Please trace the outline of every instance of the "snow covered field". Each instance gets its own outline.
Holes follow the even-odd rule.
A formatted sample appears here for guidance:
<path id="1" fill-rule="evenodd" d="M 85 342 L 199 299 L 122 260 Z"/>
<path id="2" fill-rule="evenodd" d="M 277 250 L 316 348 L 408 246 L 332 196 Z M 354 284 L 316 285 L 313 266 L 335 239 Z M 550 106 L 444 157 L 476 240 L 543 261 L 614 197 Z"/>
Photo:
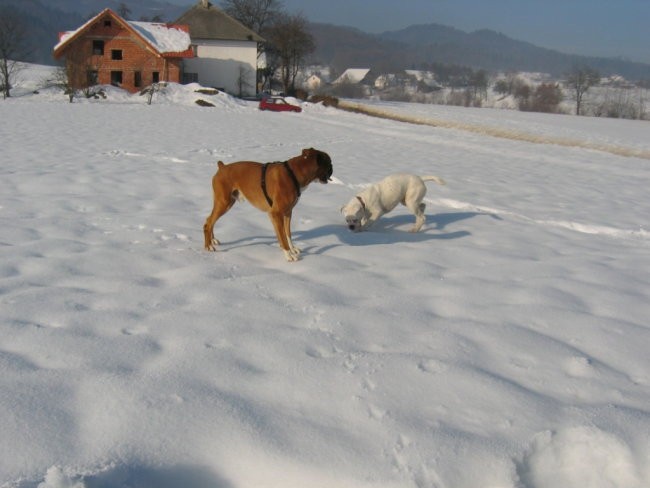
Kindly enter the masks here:
<path id="1" fill-rule="evenodd" d="M 172 87 L 148 106 L 141 97 L 119 96 L 111 91 L 107 100 L 69 104 L 63 94 L 46 91 L 32 96 L 25 81 L 15 97 L 0 103 L 0 486 L 4 488 L 247 488 L 251 487 L 642 488 L 650 485 L 650 160 L 581 147 L 529 143 L 466 130 L 406 124 L 305 104 L 301 114 L 259 112 L 254 105 L 223 96 L 208 97 L 217 107 L 198 108 L 192 88 Z M 212 205 L 210 182 L 218 160 L 284 160 L 311 146 L 329 152 L 334 164 L 334 182 L 307 187 L 294 212 L 294 242 L 304 250 L 301 262 L 286 263 L 266 216 L 245 203 L 236 205 L 214 228 L 223 245 L 216 254 L 203 251 L 202 224 Z M 450 107 L 386 104 L 384 108 L 433 119 L 514 129 L 523 132 L 650 151 L 650 124 L 645 122 Z M 440 175 L 448 186 L 429 185 L 425 225 L 419 234 L 407 233 L 414 219 L 401 206 L 366 233 L 349 234 L 338 209 L 364 185 L 397 171 Z"/>

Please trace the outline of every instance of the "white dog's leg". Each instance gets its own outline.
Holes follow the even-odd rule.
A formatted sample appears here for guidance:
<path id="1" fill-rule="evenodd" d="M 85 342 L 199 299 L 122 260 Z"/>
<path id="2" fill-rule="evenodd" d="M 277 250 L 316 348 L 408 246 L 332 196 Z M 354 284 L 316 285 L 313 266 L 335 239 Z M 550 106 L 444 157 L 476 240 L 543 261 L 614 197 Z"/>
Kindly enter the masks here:
<path id="1" fill-rule="evenodd" d="M 360 229 L 363 231 L 366 230 L 374 224 L 376 220 L 381 216 L 379 215 L 375 216 L 371 214 L 369 214 L 365 220 L 365 223 L 362 219 L 362 224 Z"/>
<path id="2" fill-rule="evenodd" d="M 415 224 L 410 230 L 410 232 L 418 232 L 421 228 L 425 222 L 426 218 L 424 214 L 424 211 L 426 207 L 425 203 L 420 203 L 414 207 L 416 208 L 409 208 L 414 214 L 416 218 Z"/>
<path id="3" fill-rule="evenodd" d="M 414 226 L 410 230 L 410 232 L 418 232 L 425 222 L 425 214 L 424 216 L 425 205 L 422 201 L 426 193 L 426 187 L 423 181 L 419 178 L 415 178 L 411 185 L 409 187 L 406 192 L 404 204 L 414 214 L 416 218 Z"/>

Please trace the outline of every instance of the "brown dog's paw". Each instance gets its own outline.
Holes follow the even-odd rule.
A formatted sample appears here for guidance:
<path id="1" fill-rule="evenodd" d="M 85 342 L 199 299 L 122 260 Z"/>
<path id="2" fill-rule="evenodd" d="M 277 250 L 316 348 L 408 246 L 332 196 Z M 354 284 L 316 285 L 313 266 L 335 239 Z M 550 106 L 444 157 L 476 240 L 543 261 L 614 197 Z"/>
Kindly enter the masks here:
<path id="1" fill-rule="evenodd" d="M 212 252 L 216 251 L 216 246 L 220 245 L 220 242 L 216 239 L 212 239 L 212 241 L 204 247 L 208 251 L 212 251 Z"/>
<path id="2" fill-rule="evenodd" d="M 294 262 L 300 260 L 300 254 L 294 252 L 290 250 L 284 250 L 284 253 L 286 258 L 288 262 Z"/>

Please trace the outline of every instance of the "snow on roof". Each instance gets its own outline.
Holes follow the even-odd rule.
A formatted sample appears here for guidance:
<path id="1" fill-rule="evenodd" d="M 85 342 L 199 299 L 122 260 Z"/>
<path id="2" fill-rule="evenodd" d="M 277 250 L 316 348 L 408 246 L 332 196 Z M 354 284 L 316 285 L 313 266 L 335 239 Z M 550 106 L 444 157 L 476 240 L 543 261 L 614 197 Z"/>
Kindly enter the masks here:
<path id="1" fill-rule="evenodd" d="M 368 73 L 371 69 L 348 69 L 333 83 L 341 83 L 345 81 L 349 83 L 359 83 Z"/>
<path id="2" fill-rule="evenodd" d="M 74 30 L 65 32 L 59 33 L 59 41 L 54 48 L 55 51 L 62 45 L 66 42 L 72 37 L 79 32 L 83 30 L 88 26 L 95 21 L 98 16 L 95 16 L 78 28 Z"/>
<path id="3" fill-rule="evenodd" d="M 191 42 L 189 33 L 179 28 L 179 26 L 169 26 L 165 24 L 146 22 L 141 22 L 129 21 L 128 24 L 132 27 L 143 37 L 148 41 L 161 53 L 181 52 L 186 50 L 190 46 Z"/>
<path id="4" fill-rule="evenodd" d="M 121 20 L 127 24 L 139 35 L 153 46 L 156 50 L 162 54 L 167 53 L 173 53 L 186 51 L 191 45 L 190 34 L 178 25 L 169 25 L 161 23 L 128 21 Z M 65 32 L 60 34 L 59 42 L 54 48 L 55 51 L 79 32 L 84 30 L 101 16 L 108 12 L 116 16 L 109 8 L 102 12 L 88 21 L 78 28 L 72 31 Z"/>

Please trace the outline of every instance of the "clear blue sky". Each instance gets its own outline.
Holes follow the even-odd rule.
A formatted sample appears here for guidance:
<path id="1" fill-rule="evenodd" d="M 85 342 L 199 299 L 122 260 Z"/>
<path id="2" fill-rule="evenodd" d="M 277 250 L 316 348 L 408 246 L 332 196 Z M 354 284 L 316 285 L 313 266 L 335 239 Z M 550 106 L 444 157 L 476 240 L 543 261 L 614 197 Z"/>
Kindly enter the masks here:
<path id="1" fill-rule="evenodd" d="M 650 63 L 650 0 L 282 0 L 285 9 L 291 13 L 302 12 L 310 21 L 352 26 L 367 32 L 380 32 L 399 29 L 415 24 L 438 23 L 468 31 L 486 28 L 500 32 L 512 38 L 567 53 L 611 57 L 623 57 L 631 60 Z M 195 0 L 171 0 L 180 4 L 194 4 Z M 220 0 L 211 0 L 218 6 Z"/>

